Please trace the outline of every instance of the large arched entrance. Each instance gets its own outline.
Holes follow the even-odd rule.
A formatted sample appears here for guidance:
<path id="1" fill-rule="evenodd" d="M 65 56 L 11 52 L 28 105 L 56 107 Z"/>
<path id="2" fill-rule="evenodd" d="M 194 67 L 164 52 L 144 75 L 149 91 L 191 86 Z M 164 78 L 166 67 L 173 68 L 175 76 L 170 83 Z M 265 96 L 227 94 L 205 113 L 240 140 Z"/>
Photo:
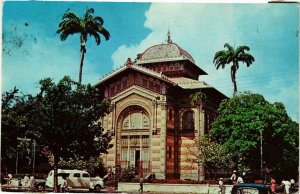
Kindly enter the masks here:
<path id="1" fill-rule="evenodd" d="M 141 106 L 134 105 L 126 108 L 122 111 L 118 118 L 118 129 L 119 149 L 120 159 L 119 163 L 120 163 L 122 169 L 126 168 L 131 167 L 136 169 L 136 173 L 141 175 L 145 175 L 150 172 L 150 147 L 149 149 L 150 141 L 150 128 L 151 122 L 150 114 Z"/>

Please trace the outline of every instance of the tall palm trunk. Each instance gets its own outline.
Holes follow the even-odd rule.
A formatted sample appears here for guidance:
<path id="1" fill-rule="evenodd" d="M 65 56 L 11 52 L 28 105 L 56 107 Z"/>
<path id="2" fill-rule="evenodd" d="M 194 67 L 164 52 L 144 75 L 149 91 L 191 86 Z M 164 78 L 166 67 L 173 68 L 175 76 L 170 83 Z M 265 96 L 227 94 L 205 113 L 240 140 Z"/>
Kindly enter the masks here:
<path id="1" fill-rule="evenodd" d="M 237 91 L 236 76 L 237 66 L 234 62 L 233 65 L 231 67 L 231 78 L 233 85 L 233 95 L 234 97 Z"/>
<path id="2" fill-rule="evenodd" d="M 80 54 L 81 52 L 80 62 L 79 77 L 79 83 L 83 82 L 82 81 L 82 75 L 83 63 L 85 55 L 86 49 L 85 44 L 86 46 L 86 39 L 84 35 L 82 34 L 81 33 L 80 40 L 81 45 Z"/>
<path id="3" fill-rule="evenodd" d="M 86 46 L 81 46 L 81 52 L 80 50 L 81 53 L 80 62 L 79 77 L 79 83 L 83 82 L 82 81 L 82 75 L 83 63 L 85 55 L 86 50 L 85 47 Z"/>

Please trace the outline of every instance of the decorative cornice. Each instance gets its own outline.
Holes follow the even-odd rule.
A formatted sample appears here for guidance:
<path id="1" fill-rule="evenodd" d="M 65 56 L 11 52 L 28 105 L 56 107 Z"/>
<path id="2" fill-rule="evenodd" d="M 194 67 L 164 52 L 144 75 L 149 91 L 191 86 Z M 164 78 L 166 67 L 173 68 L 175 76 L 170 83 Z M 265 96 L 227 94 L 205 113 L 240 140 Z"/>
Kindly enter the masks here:
<path id="1" fill-rule="evenodd" d="M 135 62 L 131 62 L 130 58 L 129 58 L 126 63 L 122 66 L 121 66 L 115 70 L 105 75 L 101 78 L 100 79 L 98 83 L 94 85 L 98 85 L 109 79 L 114 76 L 118 74 L 127 69 L 132 69 L 140 72 L 145 73 L 154 77 L 158 78 L 174 85 L 176 85 L 176 83 L 172 81 L 165 75 L 141 66 L 136 64 Z"/>

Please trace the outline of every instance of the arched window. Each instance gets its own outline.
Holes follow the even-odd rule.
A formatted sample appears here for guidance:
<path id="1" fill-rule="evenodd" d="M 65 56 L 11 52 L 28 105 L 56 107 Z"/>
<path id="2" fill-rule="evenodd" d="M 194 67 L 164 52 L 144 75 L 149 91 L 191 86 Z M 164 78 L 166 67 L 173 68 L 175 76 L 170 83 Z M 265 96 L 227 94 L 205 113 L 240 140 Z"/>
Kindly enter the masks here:
<path id="1" fill-rule="evenodd" d="M 150 129 L 150 122 L 148 114 L 139 107 L 135 106 L 130 108 L 129 107 L 127 114 L 126 114 L 122 124 L 123 129 Z"/>
<path id="2" fill-rule="evenodd" d="M 194 130 L 194 112 L 192 111 L 187 111 L 183 113 L 182 118 L 182 130 L 185 131 L 190 131 Z"/>

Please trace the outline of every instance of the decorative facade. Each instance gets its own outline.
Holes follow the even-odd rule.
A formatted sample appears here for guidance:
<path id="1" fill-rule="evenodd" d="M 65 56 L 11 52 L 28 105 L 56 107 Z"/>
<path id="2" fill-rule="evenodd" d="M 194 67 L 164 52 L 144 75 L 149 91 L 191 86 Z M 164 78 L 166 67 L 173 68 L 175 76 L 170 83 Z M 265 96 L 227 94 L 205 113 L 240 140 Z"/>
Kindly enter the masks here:
<path id="1" fill-rule="evenodd" d="M 112 136 L 111 143 L 113 146 L 105 157 L 104 162 L 107 167 L 115 168 L 118 171 L 130 167 L 136 167 L 139 175 L 143 177 L 150 173 L 155 173 L 156 178 L 162 179 L 171 178 L 201 180 L 205 178 L 204 168 L 196 163 L 191 163 L 189 159 L 189 148 L 200 135 L 207 133 L 210 129 L 211 123 L 217 116 L 217 109 L 221 101 L 227 97 L 204 82 L 198 81 L 199 76 L 207 75 L 207 73 L 197 66 L 191 55 L 176 44 L 171 41 L 169 35 L 166 44 L 155 45 L 147 49 L 134 60 L 128 59 L 125 65 L 100 79 L 96 86 L 103 91 L 106 97 L 111 99 L 112 105 L 112 110 L 102 121 L 104 129 L 111 132 Z M 208 96 L 202 107 L 193 106 L 191 102 L 190 95 L 200 90 Z"/>

